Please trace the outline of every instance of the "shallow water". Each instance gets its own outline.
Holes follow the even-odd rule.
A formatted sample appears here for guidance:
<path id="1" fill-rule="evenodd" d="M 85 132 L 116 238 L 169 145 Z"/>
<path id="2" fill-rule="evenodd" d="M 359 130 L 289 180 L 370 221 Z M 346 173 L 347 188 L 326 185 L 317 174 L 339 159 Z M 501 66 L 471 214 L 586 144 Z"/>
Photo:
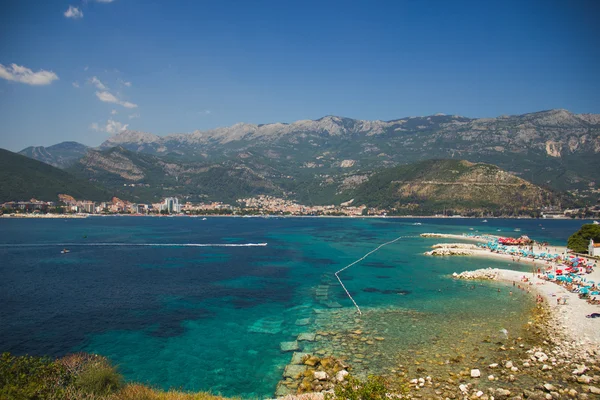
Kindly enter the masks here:
<path id="1" fill-rule="evenodd" d="M 475 284 L 451 280 L 451 273 L 488 266 L 528 270 L 531 266 L 471 258 L 432 258 L 421 254 L 440 240 L 417 237 L 422 232 L 462 233 L 473 232 L 527 236 L 559 245 L 584 222 L 578 221 L 513 220 L 431 219 L 225 218 L 93 218 L 78 220 L 0 220 L 0 352 L 59 355 L 80 350 L 106 355 L 119 365 L 126 378 L 162 387 L 212 391 L 247 398 L 271 396 L 292 353 L 280 351 L 280 342 L 294 341 L 300 332 L 330 332 L 315 342 L 299 342 L 301 348 L 347 357 L 358 372 L 384 372 L 403 364 L 428 363 L 429 372 L 462 354 L 467 360 L 474 348 L 484 347 L 482 337 L 501 340 L 500 328 L 515 336 L 525 321 L 532 302 L 527 294 L 498 283 Z M 97 246 L 93 243 L 255 243 L 268 242 L 267 247 L 221 247 Z M 400 236 L 408 237 L 386 247 L 339 275 L 363 312 L 361 318 L 332 274 L 381 244 Z M 59 254 L 65 243 L 75 243 L 68 255 Z M 364 331 L 356 340 L 346 331 L 358 329 Z"/>

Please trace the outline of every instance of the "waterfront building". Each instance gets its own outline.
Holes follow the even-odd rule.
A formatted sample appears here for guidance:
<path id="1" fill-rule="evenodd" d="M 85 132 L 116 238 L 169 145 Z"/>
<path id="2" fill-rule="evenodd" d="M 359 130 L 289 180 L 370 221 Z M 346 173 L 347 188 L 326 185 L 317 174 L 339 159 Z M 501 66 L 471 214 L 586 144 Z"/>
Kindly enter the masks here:
<path id="1" fill-rule="evenodd" d="M 591 256 L 599 257 L 600 255 L 600 243 L 594 243 L 593 239 L 590 239 L 590 241 L 588 249 L 588 254 Z"/>
<path id="2" fill-rule="evenodd" d="M 179 202 L 178 198 L 172 197 L 168 197 L 167 199 L 166 197 L 161 207 L 161 211 L 166 211 L 169 213 L 177 213 L 181 212 L 181 206 Z"/>

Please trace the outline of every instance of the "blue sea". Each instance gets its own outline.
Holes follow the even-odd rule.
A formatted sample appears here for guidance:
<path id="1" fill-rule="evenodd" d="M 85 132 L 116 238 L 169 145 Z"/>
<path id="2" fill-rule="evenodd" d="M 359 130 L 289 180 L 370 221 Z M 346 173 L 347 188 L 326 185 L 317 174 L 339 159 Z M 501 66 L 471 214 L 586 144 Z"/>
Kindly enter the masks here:
<path id="1" fill-rule="evenodd" d="M 246 398 L 261 398 L 272 396 L 292 353 L 282 351 L 279 344 L 296 340 L 300 333 L 318 333 L 319 342 L 298 341 L 301 350 L 344 357 L 360 372 L 380 372 L 402 367 L 406 360 L 431 359 L 442 369 L 445 359 L 460 355 L 469 361 L 470 351 L 481 346 L 481 336 L 492 338 L 502 329 L 518 335 L 534 302 L 524 290 L 508 295 L 509 287 L 501 283 L 473 283 L 451 280 L 451 273 L 490 266 L 528 271 L 531 266 L 465 257 L 433 258 L 422 254 L 440 240 L 418 237 L 423 232 L 461 233 L 474 232 L 518 236 L 525 233 L 534 239 L 560 245 L 586 221 L 562 220 L 492 219 L 485 223 L 477 219 L 233 218 L 92 217 L 84 219 L 0 219 L 0 351 L 21 354 L 60 356 L 70 352 L 83 351 L 105 355 L 113 361 L 128 380 L 146 383 L 156 387 L 207 391 Z M 383 243 L 403 236 L 339 275 L 363 312 L 360 316 L 333 274 Z M 367 344 L 348 344 L 339 334 L 358 327 L 378 339 Z M 267 242 L 266 246 L 168 246 L 172 244 L 242 244 Z M 60 254 L 67 247 L 71 253 Z"/>

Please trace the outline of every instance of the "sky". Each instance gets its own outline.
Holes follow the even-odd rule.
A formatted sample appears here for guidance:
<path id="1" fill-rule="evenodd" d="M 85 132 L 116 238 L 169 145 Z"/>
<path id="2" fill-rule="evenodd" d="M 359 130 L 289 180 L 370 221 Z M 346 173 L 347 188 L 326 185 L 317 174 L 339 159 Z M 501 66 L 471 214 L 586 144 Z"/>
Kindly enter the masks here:
<path id="1" fill-rule="evenodd" d="M 46 146 L 69 140 L 93 146 L 126 129 L 163 135 L 204 130 L 242 122 L 253 123 L 290 122 L 332 115 L 371 120 L 386 120 L 442 113 L 478 118 L 562 108 L 578 113 L 600 113 L 600 23 L 600 1 L 509 1 L 343 1 L 111 0 L 0 0 L 0 148 L 18 151 L 28 146 Z"/>

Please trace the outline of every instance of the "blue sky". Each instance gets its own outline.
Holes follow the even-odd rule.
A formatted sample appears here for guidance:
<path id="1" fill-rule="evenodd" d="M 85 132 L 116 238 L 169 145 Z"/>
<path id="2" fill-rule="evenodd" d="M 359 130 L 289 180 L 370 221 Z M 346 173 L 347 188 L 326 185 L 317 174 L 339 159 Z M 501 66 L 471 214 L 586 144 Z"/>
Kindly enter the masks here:
<path id="1" fill-rule="evenodd" d="M 16 0 L 0 2 L 0 147 L 16 151 L 30 145 L 51 145 L 68 139 L 95 146 L 125 128 L 163 135 L 231 125 L 238 122 L 263 123 L 314 119 L 329 115 L 388 120 L 409 116 L 442 113 L 481 117 L 523 113 L 561 107 L 577 113 L 600 113 L 600 23 L 600 3 L 593 1 L 390 1 L 206 1 L 96 0 L 42 1 Z"/>

